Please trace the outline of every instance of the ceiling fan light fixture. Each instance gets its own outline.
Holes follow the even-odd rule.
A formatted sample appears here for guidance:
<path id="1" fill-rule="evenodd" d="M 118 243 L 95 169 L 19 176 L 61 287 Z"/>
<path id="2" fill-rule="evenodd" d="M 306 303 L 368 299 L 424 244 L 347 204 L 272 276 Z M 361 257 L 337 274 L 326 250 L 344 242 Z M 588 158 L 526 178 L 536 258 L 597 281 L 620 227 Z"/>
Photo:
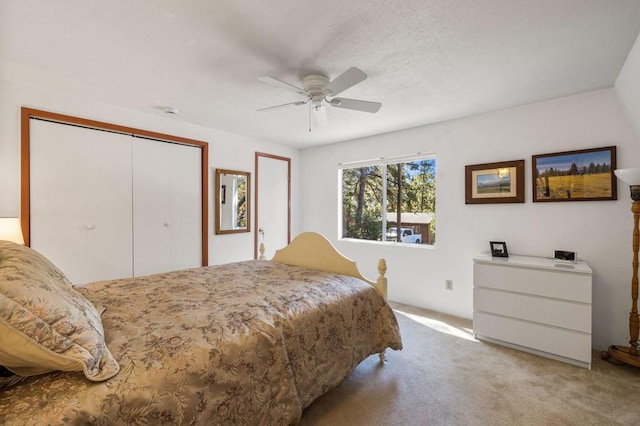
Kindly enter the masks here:
<path id="1" fill-rule="evenodd" d="M 313 120 L 315 127 L 324 127 L 328 126 L 328 119 L 326 109 L 323 105 L 313 105 L 311 108 L 312 112 Z"/>

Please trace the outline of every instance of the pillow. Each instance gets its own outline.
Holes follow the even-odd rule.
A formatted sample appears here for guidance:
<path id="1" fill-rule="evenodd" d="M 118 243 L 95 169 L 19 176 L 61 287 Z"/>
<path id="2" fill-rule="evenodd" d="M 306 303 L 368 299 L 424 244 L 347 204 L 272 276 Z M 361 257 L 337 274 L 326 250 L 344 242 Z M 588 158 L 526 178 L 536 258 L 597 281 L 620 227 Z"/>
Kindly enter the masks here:
<path id="1" fill-rule="evenodd" d="M 42 255 L 30 248 L 8 241 L 0 241 L 0 364 L 18 375 L 29 376 L 54 371 L 83 371 L 88 380 L 97 381 L 107 380 L 118 373 L 119 365 L 106 346 L 101 318 L 94 305 L 73 288 L 66 276 Z"/>

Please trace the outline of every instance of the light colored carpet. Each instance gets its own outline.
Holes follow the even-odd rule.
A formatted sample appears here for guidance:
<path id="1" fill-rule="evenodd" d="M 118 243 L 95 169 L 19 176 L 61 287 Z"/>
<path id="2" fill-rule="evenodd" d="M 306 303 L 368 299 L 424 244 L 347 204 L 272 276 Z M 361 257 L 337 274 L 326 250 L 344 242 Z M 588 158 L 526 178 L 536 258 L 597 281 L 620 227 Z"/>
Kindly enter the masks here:
<path id="1" fill-rule="evenodd" d="M 600 425 L 640 425 L 640 369 L 624 365 L 615 365 L 600 359 L 599 352 L 594 351 L 592 371 L 564 363 L 473 339 L 471 321 L 392 303 L 400 324 L 404 346 L 402 351 L 387 351 L 388 363 L 379 366 L 377 355 L 367 358 L 343 383 L 314 402 L 303 414 L 300 425 Z"/>

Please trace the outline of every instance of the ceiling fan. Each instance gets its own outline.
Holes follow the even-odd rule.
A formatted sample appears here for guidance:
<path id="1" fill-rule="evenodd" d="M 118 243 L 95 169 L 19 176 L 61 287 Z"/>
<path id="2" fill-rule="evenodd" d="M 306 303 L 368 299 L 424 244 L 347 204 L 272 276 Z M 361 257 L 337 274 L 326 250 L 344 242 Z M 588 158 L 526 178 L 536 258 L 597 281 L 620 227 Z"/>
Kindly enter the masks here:
<path id="1" fill-rule="evenodd" d="M 309 131 L 311 131 L 311 117 L 313 117 L 314 124 L 319 127 L 326 126 L 328 122 L 325 104 L 336 107 L 372 113 L 376 113 L 381 107 L 382 103 L 360 100 L 334 97 L 347 89 L 365 80 L 368 76 L 358 68 L 352 67 L 331 81 L 327 76 L 320 74 L 312 74 L 305 77 L 302 81 L 302 88 L 272 77 L 261 77 L 257 80 L 297 93 L 307 99 L 259 109 L 257 111 L 265 111 L 283 107 L 309 105 Z"/>

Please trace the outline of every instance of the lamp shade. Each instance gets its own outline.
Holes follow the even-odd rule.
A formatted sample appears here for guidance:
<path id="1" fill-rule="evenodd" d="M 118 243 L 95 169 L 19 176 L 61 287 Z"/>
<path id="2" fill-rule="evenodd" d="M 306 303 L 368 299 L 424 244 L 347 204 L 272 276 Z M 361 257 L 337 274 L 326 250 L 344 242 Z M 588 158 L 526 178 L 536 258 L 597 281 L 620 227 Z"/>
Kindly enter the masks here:
<path id="1" fill-rule="evenodd" d="M 626 169 L 616 169 L 614 172 L 618 179 L 631 186 L 640 185 L 640 168 L 628 168 Z"/>
<path id="2" fill-rule="evenodd" d="M 8 240 L 20 244 L 24 244 L 23 236 L 19 218 L 0 218 L 0 240 Z"/>

